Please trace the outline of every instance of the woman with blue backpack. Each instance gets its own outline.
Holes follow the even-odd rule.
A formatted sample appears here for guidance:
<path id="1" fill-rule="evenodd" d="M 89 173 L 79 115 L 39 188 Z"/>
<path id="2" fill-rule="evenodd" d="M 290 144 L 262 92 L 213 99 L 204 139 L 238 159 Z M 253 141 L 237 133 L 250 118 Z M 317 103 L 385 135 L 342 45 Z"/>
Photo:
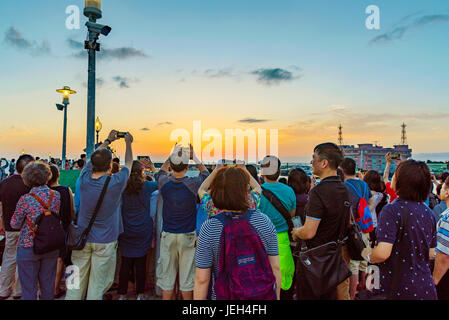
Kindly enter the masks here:
<path id="1" fill-rule="evenodd" d="M 220 213 L 210 218 L 203 224 L 199 236 L 196 254 L 196 273 L 194 289 L 194 300 L 201 300 L 210 299 L 215 300 L 279 300 L 281 284 L 281 276 L 279 262 L 279 255 L 276 231 L 270 219 L 264 214 L 257 210 L 250 210 L 248 195 L 250 188 L 250 176 L 241 164 L 237 167 L 223 167 L 218 170 L 210 186 L 210 195 L 215 207 L 220 210 Z"/>

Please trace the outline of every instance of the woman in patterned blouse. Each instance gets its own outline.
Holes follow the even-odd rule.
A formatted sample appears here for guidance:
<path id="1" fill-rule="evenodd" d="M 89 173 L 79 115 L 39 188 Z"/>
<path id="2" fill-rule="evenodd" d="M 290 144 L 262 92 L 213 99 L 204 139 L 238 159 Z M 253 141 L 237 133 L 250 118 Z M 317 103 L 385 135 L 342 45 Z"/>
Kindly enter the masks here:
<path id="1" fill-rule="evenodd" d="M 47 164 L 40 162 L 32 162 L 26 166 L 22 174 L 25 185 L 31 188 L 30 192 L 20 198 L 10 224 L 13 229 L 21 229 L 18 245 L 17 254 L 17 261 L 19 277 L 22 287 L 22 300 L 37 300 L 38 282 L 39 282 L 41 300 L 52 300 L 54 295 L 54 291 L 57 261 L 59 254 L 59 249 L 43 255 L 36 255 L 33 250 L 34 233 L 32 229 L 35 225 L 37 218 L 46 211 L 32 195 L 33 194 L 41 199 L 43 203 L 49 203 L 52 193 L 53 199 L 49 207 L 51 212 L 59 212 L 60 206 L 60 194 L 56 191 L 52 190 L 46 186 L 52 175 L 50 169 Z"/>
<path id="2" fill-rule="evenodd" d="M 437 300 L 437 294 L 430 267 L 430 260 L 434 255 L 436 244 L 436 223 L 431 209 L 425 204 L 431 185 L 431 177 L 429 169 L 425 163 L 412 160 L 402 161 L 394 175 L 392 188 L 397 192 L 399 197 L 394 201 L 383 208 L 379 216 L 376 232 L 378 244 L 374 249 L 368 248 L 363 251 L 362 255 L 367 262 L 378 265 L 379 269 L 380 287 L 373 290 L 376 294 L 381 294 L 389 299 L 398 300 Z"/>

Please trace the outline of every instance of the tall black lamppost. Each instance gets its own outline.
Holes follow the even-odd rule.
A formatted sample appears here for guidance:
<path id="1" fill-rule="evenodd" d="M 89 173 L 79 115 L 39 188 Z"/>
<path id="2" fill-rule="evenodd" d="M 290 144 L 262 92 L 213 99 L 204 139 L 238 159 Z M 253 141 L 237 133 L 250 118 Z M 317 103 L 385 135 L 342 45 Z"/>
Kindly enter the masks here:
<path id="1" fill-rule="evenodd" d="M 85 41 L 85 49 L 88 50 L 88 93 L 87 116 L 86 152 L 88 159 L 94 151 L 95 139 L 95 101 L 96 79 L 96 52 L 100 50 L 100 44 L 97 42 L 99 38 L 100 34 L 106 36 L 111 32 L 111 27 L 96 23 L 96 21 L 102 17 L 101 4 L 101 0 L 85 0 L 85 4 L 84 15 L 90 19 L 86 24 L 88 31 L 88 40 Z"/>
<path id="2" fill-rule="evenodd" d="M 62 157 L 62 170 L 65 170 L 66 158 L 66 151 L 67 129 L 67 107 L 70 103 L 69 100 L 69 96 L 72 94 L 76 94 L 76 91 L 72 90 L 69 86 L 64 86 L 63 89 L 62 89 L 55 90 L 63 95 L 63 100 L 62 104 L 56 104 L 58 110 L 63 111 L 64 111 L 63 133 Z"/>

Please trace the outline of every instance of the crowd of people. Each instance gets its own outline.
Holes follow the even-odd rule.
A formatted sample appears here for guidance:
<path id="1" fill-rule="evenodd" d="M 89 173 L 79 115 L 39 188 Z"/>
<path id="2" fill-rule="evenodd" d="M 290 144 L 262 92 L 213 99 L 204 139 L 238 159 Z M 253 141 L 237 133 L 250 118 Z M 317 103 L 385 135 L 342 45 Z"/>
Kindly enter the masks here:
<path id="1" fill-rule="evenodd" d="M 70 162 L 65 169 L 81 169 L 74 193 L 66 186 L 59 185 L 60 167 L 51 161 L 43 161 L 26 154 L 2 167 L 0 187 L 0 231 L 6 239 L 0 274 L 0 299 L 49 300 L 65 296 L 66 300 L 94 300 L 111 299 L 110 290 L 117 290 L 119 300 L 130 299 L 129 286 L 133 284 L 136 300 L 146 300 L 149 282 L 159 289 L 163 300 L 246 300 L 255 299 L 308 300 L 403 299 L 424 300 L 449 299 L 449 173 L 432 176 L 426 163 L 405 159 L 395 160 L 387 153 L 384 175 L 374 170 L 359 172 L 355 160 L 345 157 L 341 149 L 333 143 L 322 143 L 314 149 L 312 161 L 313 178 L 299 168 L 292 169 L 286 178 L 281 177 L 281 160 L 269 154 L 261 163 L 260 168 L 237 161 L 220 161 L 211 168 L 201 163 L 191 146 L 187 148 L 177 145 L 158 171 L 148 157 L 135 162 L 132 150 L 133 137 L 129 133 L 123 138 L 126 146 L 124 167 L 115 161 L 109 147 L 119 139 L 114 129 L 89 158 Z M 77 285 L 62 285 L 67 267 L 76 268 Z M 350 241 L 354 232 L 359 235 L 360 252 L 355 253 Z M 194 162 L 199 172 L 197 176 L 188 175 L 190 161 Z M 339 267 L 322 268 L 319 261 L 325 257 L 327 265 Z M 390 170 L 393 160 L 398 162 L 390 181 Z"/>

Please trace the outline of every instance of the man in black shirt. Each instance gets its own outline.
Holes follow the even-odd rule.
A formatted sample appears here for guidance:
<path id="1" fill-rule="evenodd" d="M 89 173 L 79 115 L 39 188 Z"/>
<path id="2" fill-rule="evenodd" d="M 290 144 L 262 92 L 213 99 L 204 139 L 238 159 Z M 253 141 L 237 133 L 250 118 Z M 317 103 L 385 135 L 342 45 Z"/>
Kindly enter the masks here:
<path id="1" fill-rule="evenodd" d="M 306 220 L 303 227 L 295 228 L 292 232 L 294 238 L 305 240 L 306 244 L 309 249 L 319 246 L 332 241 L 338 241 L 342 229 L 346 233 L 349 222 L 349 195 L 345 186 L 341 180 L 337 175 L 337 169 L 343 158 L 342 151 L 334 143 L 326 143 L 318 145 L 315 149 L 312 162 L 313 174 L 320 178 L 321 182 L 310 191 L 309 198 L 305 208 Z M 337 287 L 324 295 L 320 296 L 314 296 L 306 280 L 301 274 L 297 275 L 298 283 L 298 299 L 303 300 L 309 299 L 318 300 L 322 299 L 324 300 L 337 299 Z"/>
<path id="2" fill-rule="evenodd" d="M 0 187 L 0 230 L 5 229 L 6 241 L 3 257 L 2 266 L 0 273 L 0 300 L 7 299 L 11 294 L 14 281 L 15 278 L 13 297 L 16 299 L 21 297 L 21 288 L 16 269 L 16 260 L 17 244 L 19 237 L 20 231 L 12 229 L 10 225 L 10 221 L 15 211 L 16 206 L 22 195 L 26 194 L 31 190 L 23 182 L 21 174 L 26 165 L 35 159 L 29 155 L 23 155 L 17 160 L 16 167 L 17 175 L 13 175 L 1 182 Z"/>

